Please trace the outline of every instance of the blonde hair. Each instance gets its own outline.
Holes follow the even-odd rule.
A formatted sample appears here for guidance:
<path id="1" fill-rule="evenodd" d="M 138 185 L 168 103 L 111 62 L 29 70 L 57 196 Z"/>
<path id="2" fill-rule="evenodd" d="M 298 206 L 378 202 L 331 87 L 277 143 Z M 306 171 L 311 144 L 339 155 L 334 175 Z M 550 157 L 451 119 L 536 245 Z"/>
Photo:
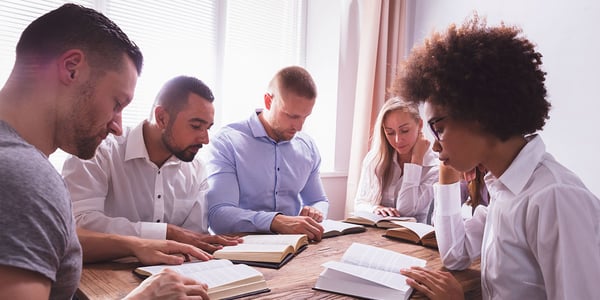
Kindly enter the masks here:
<path id="1" fill-rule="evenodd" d="M 388 143 L 383 125 L 384 120 L 389 113 L 399 110 L 410 114 L 418 124 L 421 119 L 418 107 L 418 104 L 407 102 L 398 97 L 394 97 L 387 100 L 382 107 L 377 117 L 373 128 L 373 132 L 371 140 L 370 151 L 374 153 L 374 157 L 371 163 L 372 165 L 370 169 L 374 174 L 377 179 L 378 184 L 378 188 L 375 199 L 370 200 L 377 204 L 381 203 L 383 195 L 383 191 L 389 186 L 391 179 L 392 165 L 394 156 L 396 153 L 395 149 Z"/>

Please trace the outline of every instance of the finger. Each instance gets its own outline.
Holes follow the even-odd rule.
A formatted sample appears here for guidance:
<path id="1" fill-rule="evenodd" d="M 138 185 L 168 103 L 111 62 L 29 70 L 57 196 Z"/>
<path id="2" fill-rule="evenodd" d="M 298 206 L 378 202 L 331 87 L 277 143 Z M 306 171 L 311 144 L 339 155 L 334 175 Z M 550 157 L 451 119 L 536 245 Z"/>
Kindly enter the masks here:
<path id="1" fill-rule="evenodd" d="M 222 248 L 222 246 L 218 246 L 210 244 L 205 242 L 199 241 L 198 241 L 193 245 L 209 253 L 212 253 L 217 250 Z"/>
<path id="2" fill-rule="evenodd" d="M 300 216 L 308 216 L 310 207 L 305 206 L 305 207 L 302 208 L 300 214 Z"/>
<path id="3" fill-rule="evenodd" d="M 150 263 L 153 264 L 160 264 L 175 265 L 179 265 L 183 263 L 184 262 L 184 258 L 180 256 L 170 254 L 166 254 L 162 252 L 159 251 L 155 253 L 156 258 Z"/>

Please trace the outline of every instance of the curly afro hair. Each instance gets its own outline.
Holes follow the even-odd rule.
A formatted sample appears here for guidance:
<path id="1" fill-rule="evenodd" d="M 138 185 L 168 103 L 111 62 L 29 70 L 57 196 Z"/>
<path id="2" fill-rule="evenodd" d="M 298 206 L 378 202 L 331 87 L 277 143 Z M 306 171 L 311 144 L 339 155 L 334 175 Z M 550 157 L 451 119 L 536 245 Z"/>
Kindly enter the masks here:
<path id="1" fill-rule="evenodd" d="M 550 103 L 546 99 L 547 93 L 544 83 L 546 73 L 541 70 L 541 55 L 530 41 L 520 35 L 521 29 L 502 24 L 497 27 L 489 27 L 475 14 L 461 26 L 451 25 L 445 33 L 435 33 L 421 46 L 413 49 L 412 53 L 402 65 L 392 91 L 410 102 L 427 102 L 445 109 L 452 118 L 464 121 L 477 121 L 484 130 L 504 140 L 516 135 L 527 135 L 542 129 L 549 116 Z"/>

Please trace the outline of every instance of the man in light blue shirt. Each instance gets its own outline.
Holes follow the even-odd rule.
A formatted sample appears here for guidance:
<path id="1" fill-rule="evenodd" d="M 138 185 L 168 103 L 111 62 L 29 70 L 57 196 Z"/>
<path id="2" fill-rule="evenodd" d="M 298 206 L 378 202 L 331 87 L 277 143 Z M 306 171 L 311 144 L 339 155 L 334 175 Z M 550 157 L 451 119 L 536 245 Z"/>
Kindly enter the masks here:
<path id="1" fill-rule="evenodd" d="M 316 87 L 309 73 L 301 67 L 294 66 L 281 69 L 269 83 L 269 92 L 264 95 L 265 109 L 260 109 L 251 115 L 249 119 L 225 126 L 213 139 L 209 148 L 207 160 L 209 190 L 207 196 L 209 208 L 209 224 L 214 233 L 261 232 L 308 234 L 309 239 L 318 241 L 322 238 L 323 228 L 319 223 L 326 217 L 329 204 L 320 179 L 319 170 L 321 159 L 317 148 L 312 138 L 300 131 L 306 118 L 311 114 L 316 98 Z"/>

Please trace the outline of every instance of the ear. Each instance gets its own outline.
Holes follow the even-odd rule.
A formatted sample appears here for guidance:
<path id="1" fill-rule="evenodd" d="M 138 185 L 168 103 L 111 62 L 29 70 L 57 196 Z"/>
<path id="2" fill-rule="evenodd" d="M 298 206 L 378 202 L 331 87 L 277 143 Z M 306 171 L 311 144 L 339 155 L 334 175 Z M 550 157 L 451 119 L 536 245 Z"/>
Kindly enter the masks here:
<path id="1" fill-rule="evenodd" d="M 70 49 L 61 55 L 59 59 L 59 77 L 61 81 L 66 84 L 70 84 L 76 80 L 82 74 L 82 70 L 85 64 L 85 56 L 83 52 L 78 49 Z"/>
<path id="2" fill-rule="evenodd" d="M 271 105 L 273 100 L 273 94 L 269 93 L 265 93 L 264 96 L 264 101 L 265 107 L 268 111 L 269 110 L 271 109 Z"/>
<path id="3" fill-rule="evenodd" d="M 162 106 L 158 105 L 159 106 L 156 106 L 154 111 L 156 124 L 162 129 L 166 128 L 168 123 L 169 123 L 169 115 L 167 111 Z"/>

